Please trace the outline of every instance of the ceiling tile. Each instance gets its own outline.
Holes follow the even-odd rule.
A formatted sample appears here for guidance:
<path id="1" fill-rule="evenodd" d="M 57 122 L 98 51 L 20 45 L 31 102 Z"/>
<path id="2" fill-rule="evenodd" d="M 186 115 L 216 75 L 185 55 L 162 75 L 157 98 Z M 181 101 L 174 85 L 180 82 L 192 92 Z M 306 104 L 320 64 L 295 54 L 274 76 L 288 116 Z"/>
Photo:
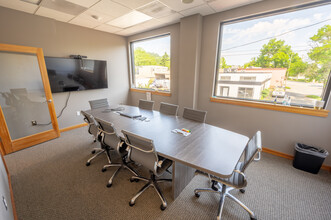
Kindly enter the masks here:
<path id="1" fill-rule="evenodd" d="M 25 2 L 18 0 L 0 0 L 0 6 L 7 7 L 5 8 L 10 8 L 12 9 L 21 11 L 33 14 L 36 10 L 38 7 L 37 5 Z"/>
<path id="2" fill-rule="evenodd" d="M 61 0 L 43 0 L 40 5 L 41 6 L 48 8 L 65 13 L 73 15 L 75 15 L 75 16 L 81 13 L 87 9 L 86 7 L 83 7 L 79 5 L 73 4 L 73 3 Z"/>
<path id="3" fill-rule="evenodd" d="M 170 9 L 170 8 L 163 4 L 157 1 L 155 1 L 137 9 L 139 11 L 152 17 L 157 18 L 158 18 L 170 15 L 176 12 Z"/>
<path id="4" fill-rule="evenodd" d="M 96 22 L 100 24 L 105 23 L 115 18 L 116 17 L 110 16 L 108 15 L 92 9 L 89 9 L 87 10 L 81 14 L 76 17 L 79 17 L 88 20 L 93 23 Z M 95 16 L 97 17 L 92 17 Z"/>
<path id="5" fill-rule="evenodd" d="M 90 7 L 99 1 L 101 0 L 67 0 L 65 1 L 70 2 L 84 7 L 88 8 Z"/>
<path id="6" fill-rule="evenodd" d="M 185 10 L 180 12 L 180 14 L 183 14 L 185 16 L 189 16 L 195 14 L 201 14 L 203 16 L 215 13 L 215 12 L 209 5 L 205 4 L 200 6 L 199 6 Z"/>
<path id="7" fill-rule="evenodd" d="M 38 15 L 54 19 L 59 21 L 66 22 L 67 22 L 73 18 L 74 18 L 74 16 L 51 9 L 40 6 L 40 7 L 35 14 Z"/>
<path id="8" fill-rule="evenodd" d="M 157 19 L 160 20 L 160 21 L 168 24 L 172 23 L 176 23 L 180 21 L 180 18 L 184 17 L 184 16 L 178 13 L 174 13 L 174 14 Z"/>
<path id="9" fill-rule="evenodd" d="M 180 11 L 195 7 L 199 5 L 201 5 L 205 3 L 203 0 L 195 0 L 191 3 L 187 4 L 181 2 L 181 0 L 158 0 L 163 3 L 172 9 L 178 12 L 179 11 Z"/>
<path id="10" fill-rule="evenodd" d="M 155 0 L 113 0 L 113 1 L 123 5 L 132 9 L 135 9 L 142 6 L 147 4 Z"/>
<path id="11" fill-rule="evenodd" d="M 123 30 L 123 29 L 109 25 L 105 24 L 101 24 L 101 25 L 96 27 L 95 29 L 98 30 L 107 32 L 111 33 L 115 33 L 120 31 Z"/>
<path id="12" fill-rule="evenodd" d="M 216 0 L 214 1 L 210 1 L 208 4 L 217 12 L 223 11 L 238 7 L 250 4 L 261 1 L 263 0 L 234 0 L 228 1 L 220 0 Z"/>
<path id="13" fill-rule="evenodd" d="M 131 26 L 136 25 L 138 24 L 146 21 L 151 19 L 153 18 L 145 14 L 134 10 L 134 11 L 131 12 L 108 22 L 107 24 L 121 28 L 127 28 Z"/>
<path id="14" fill-rule="evenodd" d="M 113 2 L 109 0 L 102 0 L 90 8 L 91 9 L 107 15 L 114 17 L 118 17 L 130 12 L 131 10 L 130 8 L 126 7 L 123 6 L 117 3 Z"/>
<path id="15" fill-rule="evenodd" d="M 116 34 L 124 36 L 128 36 L 139 33 L 140 32 L 142 32 L 147 29 L 147 28 L 141 25 L 136 25 L 138 26 L 135 26 L 128 28 L 125 29 L 116 33 Z"/>
<path id="16" fill-rule="evenodd" d="M 96 20 L 94 21 L 86 18 L 82 16 L 78 16 L 76 17 L 69 22 L 69 23 L 81 26 L 90 28 L 94 28 L 100 25 L 100 23 Z"/>
<path id="17" fill-rule="evenodd" d="M 157 19 L 154 19 L 147 21 L 141 24 L 141 26 L 143 26 L 149 29 L 161 27 L 161 26 L 165 25 L 165 22 L 162 22 Z"/>

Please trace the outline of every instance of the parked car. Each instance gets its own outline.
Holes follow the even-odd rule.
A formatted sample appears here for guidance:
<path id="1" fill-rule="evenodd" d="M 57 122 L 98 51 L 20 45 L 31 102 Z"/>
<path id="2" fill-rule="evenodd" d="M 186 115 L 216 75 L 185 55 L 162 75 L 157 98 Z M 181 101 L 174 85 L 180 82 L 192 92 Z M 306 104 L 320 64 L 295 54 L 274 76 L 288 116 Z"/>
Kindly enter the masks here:
<path id="1" fill-rule="evenodd" d="M 285 93 L 285 88 L 281 87 L 279 87 L 275 89 L 272 93 L 272 97 L 277 97 L 281 98 L 285 97 L 286 91 Z"/>

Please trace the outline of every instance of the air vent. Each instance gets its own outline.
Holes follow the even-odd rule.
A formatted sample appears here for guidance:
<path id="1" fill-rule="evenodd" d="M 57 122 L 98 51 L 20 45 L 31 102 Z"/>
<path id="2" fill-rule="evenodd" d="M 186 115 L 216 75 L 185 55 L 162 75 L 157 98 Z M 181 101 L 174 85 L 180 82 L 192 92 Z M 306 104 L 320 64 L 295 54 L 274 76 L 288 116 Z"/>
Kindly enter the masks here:
<path id="1" fill-rule="evenodd" d="M 80 6 L 76 4 L 71 3 L 64 0 L 44 0 L 41 2 L 41 6 L 58 11 L 72 15 L 74 15 L 75 16 L 80 14 L 87 9 L 87 8 Z"/>
<path id="2" fill-rule="evenodd" d="M 170 15 L 176 12 L 174 12 L 174 11 L 169 8 L 165 5 L 157 1 L 146 5 L 138 9 L 137 10 L 152 17 L 157 18 L 158 18 Z"/>

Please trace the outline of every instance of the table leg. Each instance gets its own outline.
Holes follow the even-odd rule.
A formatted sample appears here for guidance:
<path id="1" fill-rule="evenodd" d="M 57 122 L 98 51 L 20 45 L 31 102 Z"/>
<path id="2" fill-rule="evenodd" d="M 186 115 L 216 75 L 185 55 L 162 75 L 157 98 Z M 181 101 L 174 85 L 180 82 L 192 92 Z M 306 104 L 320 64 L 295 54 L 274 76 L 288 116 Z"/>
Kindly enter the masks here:
<path id="1" fill-rule="evenodd" d="M 172 174 L 172 193 L 173 199 L 176 199 L 183 190 L 189 183 L 193 178 L 194 177 L 195 169 L 187 166 L 179 162 L 177 162 L 173 161 Z"/>

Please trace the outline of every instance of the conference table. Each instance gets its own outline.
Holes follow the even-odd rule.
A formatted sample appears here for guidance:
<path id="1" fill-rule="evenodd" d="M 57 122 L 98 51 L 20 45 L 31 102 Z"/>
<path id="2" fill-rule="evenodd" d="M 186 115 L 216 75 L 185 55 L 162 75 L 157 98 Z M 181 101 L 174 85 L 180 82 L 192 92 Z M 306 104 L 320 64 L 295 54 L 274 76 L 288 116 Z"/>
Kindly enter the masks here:
<path id="1" fill-rule="evenodd" d="M 188 184 L 194 176 L 195 169 L 223 178 L 231 177 L 236 165 L 240 159 L 249 140 L 249 138 L 243 135 L 224 129 L 204 123 L 189 120 L 179 116 L 166 115 L 156 111 L 141 109 L 135 106 L 121 105 L 122 109 L 122 113 L 133 115 L 140 115 L 147 118 L 144 121 L 120 115 L 118 111 L 113 111 L 112 107 L 100 108 L 86 111 L 95 117 L 113 123 L 118 135 L 124 137 L 121 131 L 122 129 L 153 140 L 156 150 L 158 154 L 173 161 L 172 174 L 172 195 L 174 200 Z M 181 129 L 184 128 L 191 130 L 191 134 L 187 136 L 172 132 L 173 129 Z"/>

